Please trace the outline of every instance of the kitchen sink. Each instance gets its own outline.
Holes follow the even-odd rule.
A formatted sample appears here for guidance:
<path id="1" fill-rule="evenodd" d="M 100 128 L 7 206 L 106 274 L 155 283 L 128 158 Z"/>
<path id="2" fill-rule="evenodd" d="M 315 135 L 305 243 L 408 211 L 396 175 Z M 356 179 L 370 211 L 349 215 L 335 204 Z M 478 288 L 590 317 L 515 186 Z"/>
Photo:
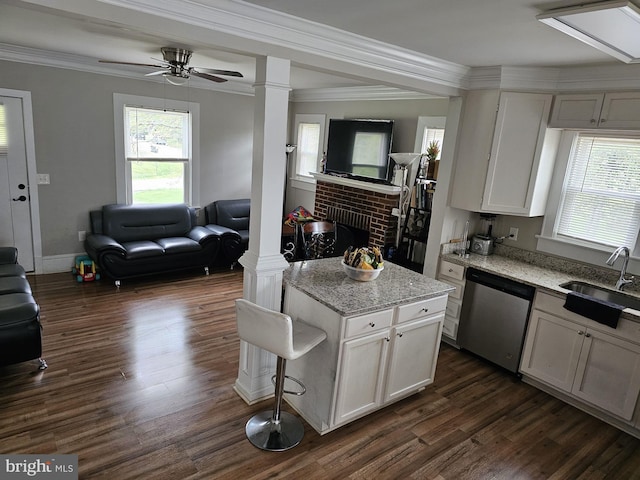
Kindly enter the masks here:
<path id="1" fill-rule="evenodd" d="M 640 311 L 640 299 L 623 293 L 618 291 L 608 289 L 583 282 L 576 281 L 572 281 L 559 285 L 559 287 L 583 294 L 629 308 Z"/>

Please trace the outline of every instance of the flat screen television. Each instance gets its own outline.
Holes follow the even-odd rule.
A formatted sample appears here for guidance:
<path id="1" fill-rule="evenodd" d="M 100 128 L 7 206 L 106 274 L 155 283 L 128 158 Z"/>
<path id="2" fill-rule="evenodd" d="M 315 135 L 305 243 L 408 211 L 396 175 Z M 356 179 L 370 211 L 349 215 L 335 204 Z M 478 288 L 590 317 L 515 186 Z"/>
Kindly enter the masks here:
<path id="1" fill-rule="evenodd" d="M 393 161 L 388 157 L 391 150 L 394 120 L 350 119 L 330 119 L 328 135 L 326 173 L 344 174 L 357 179 L 383 182 L 387 182 L 391 180 Z"/>

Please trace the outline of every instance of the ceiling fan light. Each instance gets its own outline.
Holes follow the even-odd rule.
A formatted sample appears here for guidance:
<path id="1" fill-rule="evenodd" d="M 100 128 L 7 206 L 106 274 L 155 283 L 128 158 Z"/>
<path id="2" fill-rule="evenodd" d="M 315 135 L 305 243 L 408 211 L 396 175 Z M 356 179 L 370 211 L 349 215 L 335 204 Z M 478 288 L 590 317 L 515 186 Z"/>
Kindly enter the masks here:
<path id="1" fill-rule="evenodd" d="M 614 57 L 626 63 L 640 63 L 640 8 L 628 1 L 613 0 L 573 7 L 551 10 L 535 17 L 540 21 Z"/>
<path id="2" fill-rule="evenodd" d="M 171 84 L 177 86 L 181 86 L 186 84 L 189 78 L 190 77 L 177 76 L 170 74 L 163 74 L 163 77 Z"/>

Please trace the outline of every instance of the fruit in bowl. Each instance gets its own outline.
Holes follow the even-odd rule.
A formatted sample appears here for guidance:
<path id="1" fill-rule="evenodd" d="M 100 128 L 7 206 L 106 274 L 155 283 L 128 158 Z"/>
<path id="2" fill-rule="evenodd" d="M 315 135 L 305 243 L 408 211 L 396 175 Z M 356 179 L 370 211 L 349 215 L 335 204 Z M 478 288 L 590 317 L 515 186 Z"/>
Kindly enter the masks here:
<path id="1" fill-rule="evenodd" d="M 342 263 L 343 269 L 349 278 L 359 281 L 371 281 L 378 277 L 380 273 L 384 268 L 384 264 L 381 252 L 378 247 L 365 247 L 357 248 L 350 246 L 344 253 Z"/>

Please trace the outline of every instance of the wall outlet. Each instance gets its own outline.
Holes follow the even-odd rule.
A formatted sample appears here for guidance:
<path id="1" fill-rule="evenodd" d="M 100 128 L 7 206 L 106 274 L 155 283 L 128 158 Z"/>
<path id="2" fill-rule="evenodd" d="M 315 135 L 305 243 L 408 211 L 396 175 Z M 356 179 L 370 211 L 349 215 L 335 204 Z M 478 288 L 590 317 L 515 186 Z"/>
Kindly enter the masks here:
<path id="1" fill-rule="evenodd" d="M 50 178 L 49 174 L 37 174 L 37 183 L 40 184 L 50 184 Z"/>
<path id="2" fill-rule="evenodd" d="M 513 241 L 517 241 L 518 237 L 518 233 L 519 229 L 514 227 L 510 227 L 509 235 L 508 239 Z"/>
<path id="3" fill-rule="evenodd" d="M 78 231 L 78 237 L 79 241 L 84 241 L 86 237 L 86 231 Z"/>

